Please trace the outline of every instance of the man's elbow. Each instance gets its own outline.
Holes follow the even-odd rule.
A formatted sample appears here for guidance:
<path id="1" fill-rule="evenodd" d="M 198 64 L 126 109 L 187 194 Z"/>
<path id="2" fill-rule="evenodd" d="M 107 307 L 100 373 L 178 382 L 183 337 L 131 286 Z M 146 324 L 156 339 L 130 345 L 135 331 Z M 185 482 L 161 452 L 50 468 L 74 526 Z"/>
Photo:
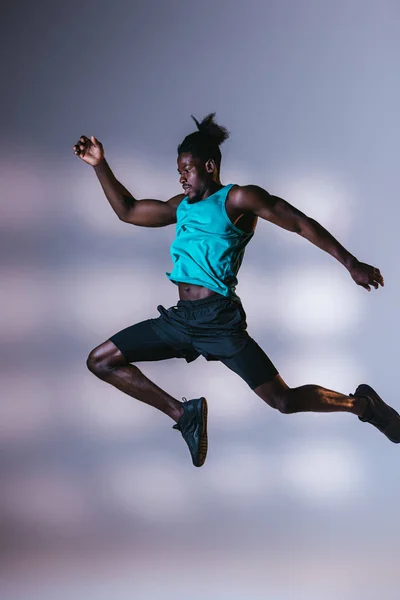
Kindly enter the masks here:
<path id="1" fill-rule="evenodd" d="M 303 233 L 302 224 L 297 221 L 296 221 L 291 224 L 290 231 L 291 231 L 299 235 L 303 235 Z"/>
<path id="2" fill-rule="evenodd" d="M 128 213 L 120 213 L 116 216 L 118 216 L 119 220 L 123 222 L 128 223 L 130 222 L 129 215 Z"/>
<path id="3" fill-rule="evenodd" d="M 296 221 L 296 232 L 303 237 L 308 238 L 314 234 L 319 225 L 315 220 L 304 215 Z"/>

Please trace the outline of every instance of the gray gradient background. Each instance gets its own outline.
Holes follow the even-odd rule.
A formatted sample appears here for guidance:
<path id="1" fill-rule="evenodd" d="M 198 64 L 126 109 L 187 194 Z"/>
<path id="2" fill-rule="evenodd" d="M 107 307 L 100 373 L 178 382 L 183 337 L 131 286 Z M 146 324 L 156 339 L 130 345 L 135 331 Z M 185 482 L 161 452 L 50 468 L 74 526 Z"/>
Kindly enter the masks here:
<path id="1" fill-rule="evenodd" d="M 386 288 L 368 293 L 355 285 L 340 264 L 305 241 L 262 221 L 244 259 L 238 291 L 248 314 L 249 330 L 271 357 L 290 386 L 316 382 L 347 393 L 366 380 L 399 410 L 397 389 L 399 320 L 398 211 L 399 4 L 391 0 L 228 2 L 113 1 L 12 3 L 2 18 L 1 171 L 1 354 L 2 398 L 0 424 L 1 597 L 8 600 L 135 599 L 285 600 L 399 598 L 399 448 L 351 415 L 279 415 L 264 405 L 237 376 L 218 364 L 208 364 L 201 358 L 191 365 L 176 360 L 143 365 L 144 372 L 177 397 L 207 395 L 210 407 L 210 452 L 205 468 L 194 470 L 185 446 L 166 417 L 96 380 L 84 367 L 89 350 L 123 327 L 156 314 L 156 306 L 176 304 L 176 289 L 163 274 L 171 267 L 168 250 L 175 229 L 145 230 L 121 223 L 111 211 L 91 169 L 74 156 L 71 148 L 81 134 L 98 136 L 116 176 L 137 196 L 166 199 L 178 192 L 175 146 L 192 130 L 191 112 L 200 118 L 212 110 L 233 135 L 223 148 L 222 182 L 255 183 L 283 197 L 324 224 L 357 257 L 382 269 Z"/>

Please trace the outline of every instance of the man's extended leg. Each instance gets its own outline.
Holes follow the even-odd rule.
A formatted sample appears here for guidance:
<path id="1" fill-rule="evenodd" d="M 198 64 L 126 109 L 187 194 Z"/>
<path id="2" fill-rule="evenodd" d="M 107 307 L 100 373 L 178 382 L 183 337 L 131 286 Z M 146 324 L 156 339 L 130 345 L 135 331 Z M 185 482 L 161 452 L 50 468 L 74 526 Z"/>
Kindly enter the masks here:
<path id="1" fill-rule="evenodd" d="M 280 376 L 276 368 L 264 351 L 247 333 L 241 333 L 246 343 L 242 349 L 230 358 L 220 358 L 222 362 L 241 377 L 257 395 L 272 407 L 285 414 L 306 411 L 320 412 L 347 411 L 361 416 L 365 410 L 366 400 L 359 397 L 352 397 L 315 385 L 307 385 L 291 389 Z"/>
<path id="2" fill-rule="evenodd" d="M 392 407 L 388 406 L 370 386 L 365 384 L 359 385 L 354 394 L 346 395 L 315 385 L 307 385 L 295 388 L 289 388 L 279 375 L 275 375 L 271 380 L 254 389 L 257 395 L 270 405 L 283 413 L 288 414 L 306 411 L 321 412 L 346 411 L 356 414 L 361 421 L 367 422 L 373 425 L 394 443 L 400 443 L 400 416 Z"/>
<path id="3" fill-rule="evenodd" d="M 168 415 L 176 422 L 178 421 L 183 412 L 183 403 L 179 401 L 160 388 L 143 374 L 136 366 L 129 364 L 119 349 L 109 340 L 93 350 L 89 355 L 87 362 L 88 369 L 102 380 L 107 382 L 128 395 L 154 407 Z M 164 356 L 170 359 L 173 354 L 171 350 L 171 356 Z"/>
<path id="4" fill-rule="evenodd" d="M 400 443 L 400 416 L 394 409 L 387 405 L 371 387 L 365 384 L 359 385 L 354 393 L 347 395 L 315 385 L 306 385 L 294 388 L 290 388 L 280 376 L 276 368 L 262 349 L 253 339 L 248 336 L 246 344 L 243 349 L 228 359 L 222 357 L 220 360 L 243 379 L 256 394 L 272 407 L 286 414 L 308 411 L 317 412 L 332 412 L 343 411 L 350 412 L 358 416 L 361 421 L 367 422 L 373 425 L 394 443 Z"/>
<path id="5" fill-rule="evenodd" d="M 268 404 L 283 413 L 287 414 L 307 411 L 318 412 L 324 412 L 345 411 L 353 413 L 361 417 L 364 414 L 366 406 L 366 399 L 362 397 L 352 397 L 315 385 L 306 385 L 295 388 L 290 388 L 283 380 L 280 375 L 276 375 L 273 379 L 255 388 L 254 392 Z"/>

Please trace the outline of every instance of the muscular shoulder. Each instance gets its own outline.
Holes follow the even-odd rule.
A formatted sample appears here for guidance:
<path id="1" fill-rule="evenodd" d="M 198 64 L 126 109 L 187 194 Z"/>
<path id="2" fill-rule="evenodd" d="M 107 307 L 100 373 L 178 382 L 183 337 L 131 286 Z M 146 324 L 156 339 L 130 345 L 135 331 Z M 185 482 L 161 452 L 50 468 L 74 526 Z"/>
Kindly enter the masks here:
<path id="1" fill-rule="evenodd" d="M 270 194 L 264 189 L 256 185 L 248 185 L 242 186 L 236 185 L 229 191 L 228 202 L 232 207 L 245 213 L 251 213 L 257 214 L 261 204 L 265 204 L 266 201 L 271 198 Z"/>
<path id="2" fill-rule="evenodd" d="M 179 194 L 171 198 L 167 201 L 168 205 L 169 205 L 176 210 L 180 203 L 181 203 L 185 196 L 185 194 Z"/>

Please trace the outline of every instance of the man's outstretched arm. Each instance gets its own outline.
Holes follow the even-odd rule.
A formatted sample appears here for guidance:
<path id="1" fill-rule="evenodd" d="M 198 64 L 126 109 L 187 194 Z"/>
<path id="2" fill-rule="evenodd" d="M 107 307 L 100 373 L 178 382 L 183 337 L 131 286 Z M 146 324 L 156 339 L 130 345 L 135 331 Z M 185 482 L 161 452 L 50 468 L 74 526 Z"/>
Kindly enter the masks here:
<path id="1" fill-rule="evenodd" d="M 150 227 L 161 227 L 176 223 L 176 211 L 177 207 L 185 195 L 180 193 L 167 201 L 163 201 L 154 199 L 136 199 L 115 177 L 111 169 L 104 158 L 94 169 L 107 199 L 115 212 L 122 221 L 139 226 Z"/>
<path id="2" fill-rule="evenodd" d="M 74 147 L 74 152 L 80 159 L 93 167 L 107 199 L 120 220 L 139 226 L 152 227 L 163 227 L 176 222 L 176 209 L 185 194 L 180 194 L 165 202 L 158 200 L 148 199 L 138 200 L 117 180 L 105 158 L 103 146 L 93 135 L 89 140 L 86 136 L 82 136 Z"/>
<path id="3" fill-rule="evenodd" d="M 360 262 L 351 254 L 320 224 L 300 211 L 283 199 L 269 194 L 266 190 L 257 186 L 250 185 L 239 187 L 235 192 L 233 200 L 236 206 L 245 212 L 250 212 L 287 230 L 297 233 L 318 247 L 330 254 L 346 267 L 355 282 L 369 291 L 371 285 L 377 289 L 380 285 L 384 286 L 384 281 L 379 269 Z"/>

